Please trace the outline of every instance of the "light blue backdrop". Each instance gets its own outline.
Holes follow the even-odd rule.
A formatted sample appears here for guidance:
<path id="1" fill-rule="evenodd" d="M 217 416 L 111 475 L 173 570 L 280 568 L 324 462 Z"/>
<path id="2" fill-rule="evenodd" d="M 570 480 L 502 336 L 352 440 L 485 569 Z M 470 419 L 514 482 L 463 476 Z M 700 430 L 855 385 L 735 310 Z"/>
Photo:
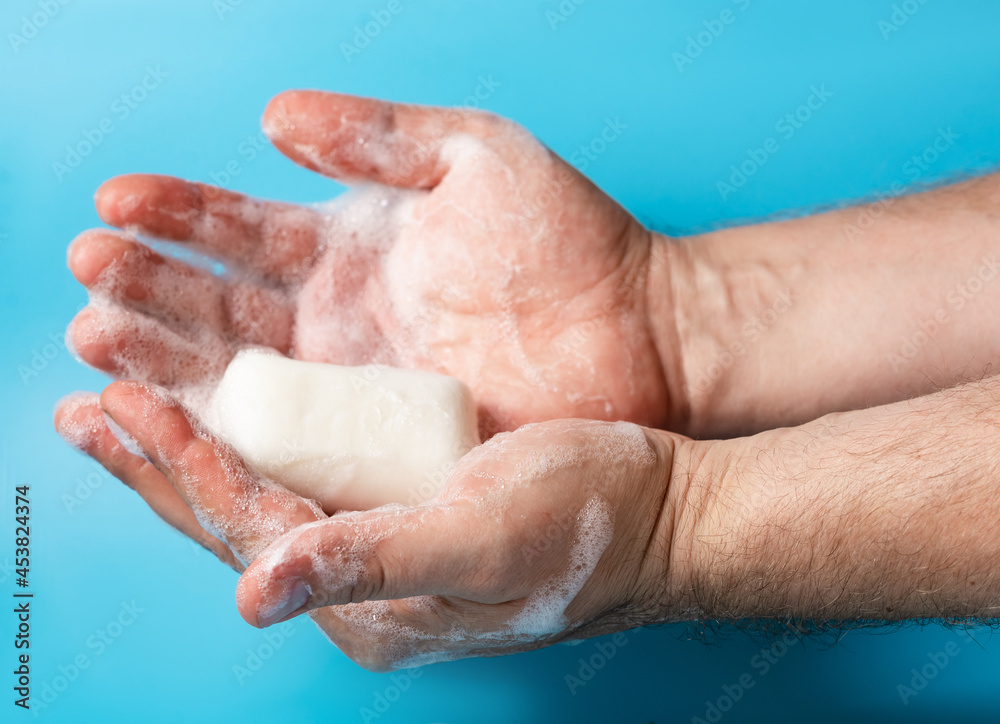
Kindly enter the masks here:
<path id="1" fill-rule="evenodd" d="M 724 716 L 724 721 L 841 720 L 861 712 L 885 720 L 938 721 L 959 710 L 967 720 L 1000 710 L 1000 647 L 987 630 L 968 637 L 936 627 L 878 634 L 851 632 L 835 645 L 796 644 L 764 672 L 757 643 L 737 634 L 712 645 L 687 640 L 681 627 L 633 632 L 586 684 L 571 691 L 565 676 L 580 676 L 581 662 L 611 651 L 605 639 L 515 657 L 444 664 L 400 680 L 364 672 L 338 653 L 303 619 L 271 642 L 239 619 L 232 599 L 236 576 L 162 524 L 135 496 L 62 444 L 50 427 L 51 406 L 66 391 L 101 388 L 104 378 L 79 366 L 55 341 L 86 297 L 65 268 L 64 249 L 77 232 L 99 224 L 90 199 L 99 182 L 121 172 L 146 171 L 212 181 L 260 196 L 311 202 L 336 194 L 335 184 L 298 169 L 272 149 L 250 153 L 260 113 L 270 95 L 290 87 L 315 87 L 424 103 L 461 104 L 484 80 L 495 87 L 482 105 L 522 123 L 567 157 L 615 118 L 628 127 L 585 171 L 643 221 L 676 232 L 865 197 L 899 183 L 932 182 L 986 167 L 1000 159 L 1000 5 L 984 0 L 844 0 L 834 3 L 748 0 L 674 3 L 549 0 L 480 4 L 399 0 L 399 12 L 356 54 L 343 49 L 388 1 L 343 2 L 6 0 L 0 13 L 0 389 L 4 482 L 0 580 L 4 581 L 0 681 L 2 721 L 31 719 L 13 707 L 14 621 L 7 602 L 13 585 L 13 486 L 30 483 L 33 500 L 33 669 L 35 702 L 55 697 L 40 716 L 50 722 L 357 721 L 479 722 L 558 721 L 671 722 L 716 715 L 708 709 L 745 673 L 753 683 Z M 724 194 L 716 184 L 772 136 L 779 148 L 736 192 Z M 833 94 L 790 138 L 774 124 L 805 101 L 814 86 Z M 957 651 L 926 686 L 905 701 L 897 689 L 938 654 Z M 922 170 L 910 161 L 933 143 L 941 129 L 959 137 Z M 150 68 L 160 77 L 133 109 L 118 101 L 144 79 Z M 104 127 L 91 153 L 69 169 L 66 147 L 76 145 Z M 240 173 L 227 181 L 220 173 L 233 161 Z M 73 679 L 74 659 L 88 664 Z"/>

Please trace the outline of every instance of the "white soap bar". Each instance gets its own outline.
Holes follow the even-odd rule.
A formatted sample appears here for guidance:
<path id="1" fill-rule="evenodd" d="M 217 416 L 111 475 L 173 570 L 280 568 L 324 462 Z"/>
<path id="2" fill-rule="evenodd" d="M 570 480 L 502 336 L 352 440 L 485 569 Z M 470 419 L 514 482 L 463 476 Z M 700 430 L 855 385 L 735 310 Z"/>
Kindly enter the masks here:
<path id="1" fill-rule="evenodd" d="M 259 471 L 301 496 L 317 500 L 326 511 L 370 509 L 388 503 L 416 504 L 435 495 L 460 457 L 479 443 L 475 404 L 467 387 L 455 378 L 427 372 L 379 366 L 347 367 L 293 360 L 271 353 L 250 350 L 239 353 L 231 362 L 213 396 L 209 419 L 214 432 L 229 443 Z"/>

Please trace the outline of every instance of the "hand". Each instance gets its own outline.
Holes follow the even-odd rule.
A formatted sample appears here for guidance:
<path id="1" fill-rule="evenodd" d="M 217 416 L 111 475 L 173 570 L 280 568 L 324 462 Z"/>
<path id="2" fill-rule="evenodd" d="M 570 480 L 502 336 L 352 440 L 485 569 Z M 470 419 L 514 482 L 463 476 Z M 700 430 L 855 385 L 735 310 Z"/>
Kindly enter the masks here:
<path id="1" fill-rule="evenodd" d="M 544 646 L 566 638 L 582 638 L 660 620 L 682 585 L 683 565 L 672 565 L 684 547 L 672 545 L 679 509 L 667 478 L 674 458 L 670 438 L 627 423 L 563 420 L 532 425 L 494 438 L 465 456 L 437 500 L 417 507 L 388 506 L 371 511 L 326 516 L 315 505 L 252 473 L 230 447 L 203 432 L 187 411 L 161 391 L 132 381 L 111 384 L 100 397 L 103 410 L 144 452 L 150 463 L 122 448 L 110 434 L 90 439 L 88 451 L 141 493 L 163 517 L 194 522 L 189 533 L 237 568 L 249 563 L 236 589 L 240 613 L 251 625 L 266 626 L 306 612 L 346 654 L 367 668 L 381 670 L 476 655 L 497 655 Z M 91 407 L 88 403 L 56 419 L 61 431 L 87 429 Z"/>
<path id="2" fill-rule="evenodd" d="M 69 249 L 69 268 L 95 299 L 72 323 L 69 337 L 82 360 L 113 375 L 159 384 L 176 392 L 217 379 L 239 345 L 267 345 L 296 358 L 350 365 L 372 362 L 431 370 L 458 377 L 470 386 L 478 403 L 483 437 L 533 421 L 570 417 L 628 420 L 661 426 L 683 417 L 683 395 L 671 390 L 676 363 L 662 360 L 654 333 L 671 314 L 661 289 L 651 320 L 646 287 L 654 257 L 651 234 L 595 186 L 514 123 L 483 112 L 403 105 L 328 93 L 293 91 L 276 96 L 266 110 L 262 124 L 275 145 L 297 163 L 347 183 L 379 184 L 328 212 L 252 199 L 220 189 L 167 177 L 137 175 L 114 178 L 99 189 L 95 202 L 102 219 L 115 227 L 180 243 L 224 260 L 238 274 L 226 279 L 151 250 L 126 233 L 98 229 L 83 233 Z"/>

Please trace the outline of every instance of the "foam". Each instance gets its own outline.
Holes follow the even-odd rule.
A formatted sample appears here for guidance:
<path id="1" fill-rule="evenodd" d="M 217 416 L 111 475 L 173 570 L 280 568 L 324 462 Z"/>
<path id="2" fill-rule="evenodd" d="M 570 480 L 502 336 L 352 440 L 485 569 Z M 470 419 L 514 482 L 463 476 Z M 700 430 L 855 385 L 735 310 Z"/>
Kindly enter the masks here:
<path id="1" fill-rule="evenodd" d="M 558 634 L 570 624 L 564 613 L 570 603 L 580 591 L 595 569 L 602 555 L 612 541 L 614 528 L 614 514 L 608 502 L 600 496 L 591 497 L 577 517 L 575 532 L 576 541 L 570 553 L 569 566 L 565 573 L 553 579 L 529 596 L 522 611 L 509 621 L 508 626 L 511 632 L 518 636 L 540 636 Z"/>
<path id="2" fill-rule="evenodd" d="M 371 601 L 339 607 L 331 612 L 371 646 L 394 668 L 405 668 L 502 650 L 508 653 L 563 639 L 577 624 L 566 613 L 596 569 L 613 538 L 615 515 L 609 500 L 593 492 L 573 519 L 571 544 L 559 569 L 526 597 L 521 608 L 505 620 L 478 629 L 456 621 L 453 607 L 439 596 L 417 596 L 402 603 L 414 622 L 411 626 L 394 613 L 392 601 Z M 510 509 L 515 493 L 557 472 L 564 473 L 595 464 L 614 469 L 640 470 L 656 465 L 656 455 L 641 427 L 633 424 L 575 420 L 526 425 L 514 433 L 501 433 L 469 453 L 462 461 L 462 475 L 477 470 L 489 493 L 476 497 L 473 486 L 471 494 L 478 513 L 502 519 Z M 359 551 L 370 551 L 378 541 L 397 534 L 394 530 L 365 538 L 368 533 L 358 531 Z M 327 585 L 339 575 L 336 568 L 346 562 L 338 558 L 334 562 L 319 560 L 312 565 L 331 564 L 330 578 L 322 578 Z M 357 580 L 355 569 L 338 581 Z M 468 620 L 489 621 L 490 615 L 482 615 Z M 468 500 L 470 488 L 460 494 Z M 566 435 L 567 443 L 554 442 Z M 447 505 L 448 495 L 438 505 Z"/>
<path id="3" fill-rule="evenodd" d="M 77 414 L 80 409 L 87 407 L 99 407 L 99 395 L 91 392 L 75 392 L 64 397 L 57 402 L 56 409 L 63 409 L 59 430 L 61 437 L 69 444 L 78 450 L 85 451 L 97 441 L 103 431 L 103 427 L 94 416 L 88 416 L 82 421 L 77 419 Z"/>
<path id="4" fill-rule="evenodd" d="M 200 491 L 209 482 L 182 471 L 178 480 L 199 523 L 209 532 L 225 542 L 245 567 L 264 551 L 270 543 L 296 527 L 298 522 L 292 522 L 291 515 L 298 509 L 299 499 L 244 465 L 235 453 L 223 447 L 223 453 L 219 457 L 226 481 L 223 485 L 230 489 L 245 492 L 231 492 L 228 497 L 229 507 L 218 514 L 219 503 L 208 505 Z M 314 507 L 313 513 L 320 514 Z"/>
<path id="5" fill-rule="evenodd" d="M 219 250 L 206 247 L 205 240 L 238 234 L 238 225 L 259 230 L 259 243 L 247 249 L 247 260 L 229 266 L 228 316 L 236 321 L 239 339 L 255 344 L 276 344 L 295 358 L 352 366 L 369 363 L 457 372 L 472 389 L 503 390 L 512 374 L 528 387 L 569 405 L 613 418 L 616 410 L 609 398 L 590 392 L 594 383 L 566 388 L 567 372 L 594 381 L 598 372 L 586 350 L 553 353 L 552 344 L 537 345 L 536 331 L 523 328 L 525 307 L 543 308 L 555 292 L 530 272 L 559 236 L 547 215 L 529 222 L 508 207 L 531 198 L 533 192 L 521 185 L 523 158 L 511 158 L 473 136 L 450 134 L 438 149 L 451 170 L 434 192 L 395 188 L 374 184 L 360 186 L 311 209 L 289 205 L 267 215 L 260 201 L 234 198 L 226 207 L 226 221 L 184 210 L 174 216 L 192 227 L 199 244 L 169 245 L 175 252 L 196 249 L 210 255 Z M 182 309 L 167 319 L 156 340 L 150 324 L 127 321 L 121 313 L 107 313 L 102 319 L 107 331 L 135 336 L 140 325 L 149 340 L 116 355 L 121 376 L 165 382 L 189 405 L 206 415 L 209 379 L 218 380 L 224 365 L 208 361 L 229 358 L 240 345 L 217 337 L 210 329 L 226 321 L 227 312 L 217 300 L 224 281 L 200 272 L 197 279 L 176 273 L 173 265 L 163 265 L 142 282 L 156 299 L 171 299 Z M 307 275 L 299 268 L 273 288 L 252 271 L 252 257 L 280 258 L 295 241 L 295 229 L 316 226 L 315 212 L 323 214 L 317 250 L 301 262 L 314 265 Z M 396 133 L 382 128 L 377 119 L 370 129 L 351 121 L 344 130 L 370 162 L 375 132 L 391 146 Z M 92 291 L 92 307 L 109 306 L 110 292 L 126 264 L 115 261 Z M 157 356 L 168 366 L 181 367 L 188 379 L 204 379 L 206 384 L 184 384 L 151 376 Z M 509 428 L 517 423 L 501 406 L 524 407 L 515 396 L 480 401 Z M 518 140 L 534 163 L 553 163 L 544 149 L 524 136 Z M 286 305 L 298 309 L 294 320 L 268 314 L 264 310 Z M 455 202 L 459 191 L 473 194 L 468 204 Z M 245 290 L 263 285 L 262 300 Z M 159 355 L 145 347 L 160 347 Z"/>
<path id="6" fill-rule="evenodd" d="M 502 650 L 508 653 L 537 647 L 540 643 L 559 640 L 572 625 L 565 612 L 592 575 L 613 537 L 614 515 L 610 504 L 601 496 L 593 495 L 575 518 L 574 541 L 563 571 L 538 587 L 526 600 L 521 610 L 505 622 L 486 629 L 470 629 L 454 621 L 454 610 L 443 597 L 429 595 L 407 598 L 403 604 L 420 620 L 426 621 L 428 626 L 452 620 L 446 627 L 424 629 L 405 624 L 393 610 L 394 602 L 385 600 L 343 604 L 327 612 L 340 620 L 355 634 L 377 648 L 380 655 L 394 668 L 409 668 Z M 308 555 L 326 589 L 356 584 L 364 561 L 378 542 L 396 535 L 404 526 L 385 526 L 383 517 L 369 519 L 352 530 L 350 546 L 360 543 L 350 556 L 328 556 L 328 549 L 302 547 L 299 530 L 294 532 L 264 553 L 267 569 L 272 569 L 292 555 Z M 404 528 L 420 528 L 420 520 L 405 510 L 392 509 L 384 514 L 410 520 Z M 433 514 L 435 506 L 428 506 L 426 513 Z"/>
<path id="7" fill-rule="evenodd" d="M 126 344 L 111 343 L 108 357 L 116 372 L 115 377 L 120 379 L 153 380 L 169 385 L 173 394 L 187 405 L 195 409 L 206 409 L 212 386 L 220 379 L 232 352 L 226 343 L 206 328 L 190 330 L 187 335 L 182 335 L 154 319 L 120 306 L 106 297 L 92 295 L 89 307 L 92 314 L 85 330 L 76 332 L 78 344 L 89 345 L 98 343 L 105 344 L 112 340 L 127 340 Z M 169 379 L 161 379 L 164 373 L 171 375 Z"/>

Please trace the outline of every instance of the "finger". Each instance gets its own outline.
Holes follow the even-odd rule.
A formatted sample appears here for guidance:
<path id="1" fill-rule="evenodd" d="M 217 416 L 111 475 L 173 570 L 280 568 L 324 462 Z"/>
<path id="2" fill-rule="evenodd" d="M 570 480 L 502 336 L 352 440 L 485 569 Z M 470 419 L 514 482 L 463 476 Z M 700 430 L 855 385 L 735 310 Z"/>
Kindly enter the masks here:
<path id="1" fill-rule="evenodd" d="M 307 501 L 263 478 L 248 468 L 235 451 L 204 430 L 185 408 L 161 391 L 135 382 L 117 382 L 107 387 L 101 395 L 101 407 L 125 432 L 132 436 L 148 458 L 166 477 L 192 510 L 201 524 L 228 545 L 240 560 L 247 564 L 274 540 L 296 526 L 317 520 L 322 514 L 316 504 Z"/>
<path id="2" fill-rule="evenodd" d="M 76 279 L 90 290 L 107 296 L 120 304 L 161 320 L 176 329 L 205 328 L 218 335 L 244 343 L 267 346 L 286 352 L 290 346 L 293 315 L 287 298 L 280 292 L 247 282 L 223 280 L 209 272 L 159 254 L 125 234 L 104 230 L 91 230 L 79 235 L 69 246 L 68 264 Z"/>
<path id="3" fill-rule="evenodd" d="M 294 205 L 254 199 L 215 187 L 166 176 L 134 174 L 116 177 L 104 183 L 94 197 L 99 216 L 108 224 L 162 239 L 187 242 L 198 249 L 244 269 L 280 281 L 300 280 L 312 263 L 324 237 L 327 217 L 314 210 Z"/>
<path id="4" fill-rule="evenodd" d="M 113 376 L 139 379 L 171 387 L 202 383 L 220 378 L 234 353 L 229 344 L 208 329 L 192 330 L 183 336 L 155 319 L 112 303 L 97 302 L 87 306 L 72 320 L 66 336 L 75 353 L 86 363 Z"/>
<path id="5" fill-rule="evenodd" d="M 99 396 L 95 394 L 72 395 L 61 401 L 55 411 L 54 420 L 57 431 L 67 442 L 93 458 L 113 475 L 135 491 L 164 521 L 213 553 L 223 562 L 238 571 L 242 570 L 232 553 L 221 541 L 210 534 L 200 524 L 192 511 L 176 492 L 167 479 L 146 460 L 126 449 L 119 441 L 108 426 L 99 404 Z"/>
<path id="6" fill-rule="evenodd" d="M 284 92 L 272 99 L 264 113 L 262 127 L 274 145 L 296 163 L 336 179 L 347 181 L 370 181 L 405 188 L 428 189 L 437 185 L 447 172 L 452 156 L 463 148 L 460 137 L 485 140 L 507 130 L 511 125 L 494 115 L 477 111 L 402 104 L 333 93 L 303 90 Z"/>
<path id="7" fill-rule="evenodd" d="M 483 522 L 475 517 L 471 507 L 452 504 L 411 508 L 402 506 L 338 515 L 296 529 L 274 544 L 250 565 L 238 584 L 237 599 L 242 617 L 254 626 L 265 627 L 315 608 L 366 601 L 404 598 L 426 594 L 456 595 L 483 594 L 476 578 L 485 570 L 500 570 L 491 560 L 502 546 L 484 546 Z"/>

